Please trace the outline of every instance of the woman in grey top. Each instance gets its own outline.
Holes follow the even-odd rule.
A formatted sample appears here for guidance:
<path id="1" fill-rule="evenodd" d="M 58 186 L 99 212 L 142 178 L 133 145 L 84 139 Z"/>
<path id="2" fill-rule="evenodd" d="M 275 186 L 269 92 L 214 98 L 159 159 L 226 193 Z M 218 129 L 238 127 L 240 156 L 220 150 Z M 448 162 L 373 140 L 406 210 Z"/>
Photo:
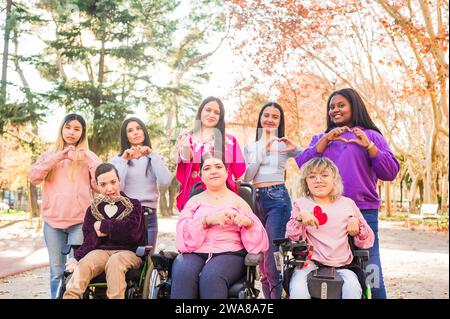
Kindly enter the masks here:
<path id="1" fill-rule="evenodd" d="M 270 248 L 264 255 L 264 260 L 260 265 L 260 270 L 262 275 L 261 282 L 264 295 L 266 299 L 277 299 L 281 298 L 282 285 L 281 280 L 281 273 L 277 270 L 273 253 L 278 249 L 273 244 L 272 240 L 278 238 L 284 238 L 286 229 L 286 225 L 289 220 L 292 207 L 290 197 L 285 185 L 285 166 L 288 158 L 297 156 L 302 149 L 285 136 L 285 125 L 283 108 L 278 104 L 270 101 L 264 105 L 259 113 L 256 136 L 256 142 L 246 146 L 244 152 L 247 168 L 244 179 L 247 183 L 251 181 L 257 190 L 257 200 L 258 214 L 264 225 L 269 238 Z"/>
<path id="2" fill-rule="evenodd" d="M 122 123 L 121 130 L 121 152 L 110 161 L 117 168 L 120 179 L 121 189 L 128 197 L 140 200 L 145 215 L 147 215 L 148 224 L 147 226 L 148 244 L 154 247 L 156 246 L 158 227 L 156 210 L 159 196 L 158 184 L 162 186 L 170 184 L 172 177 L 162 156 L 158 155 L 152 148 L 148 132 L 144 123 L 138 118 L 132 117 L 127 119 Z"/>

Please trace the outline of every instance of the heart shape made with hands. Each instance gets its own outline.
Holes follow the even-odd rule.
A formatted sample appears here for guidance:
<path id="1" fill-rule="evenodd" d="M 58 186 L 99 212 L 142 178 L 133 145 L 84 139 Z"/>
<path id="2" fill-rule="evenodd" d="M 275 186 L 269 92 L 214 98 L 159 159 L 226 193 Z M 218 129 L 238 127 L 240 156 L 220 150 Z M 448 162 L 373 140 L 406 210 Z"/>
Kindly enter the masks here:
<path id="1" fill-rule="evenodd" d="M 322 225 L 326 223 L 328 219 L 328 217 L 326 213 L 322 212 L 322 211 L 321 207 L 317 206 L 315 206 L 314 209 L 313 214 L 317 219 L 319 223 L 319 225 Z"/>
<path id="2" fill-rule="evenodd" d="M 80 160 L 84 160 L 84 154 L 78 150 L 71 150 L 67 153 L 67 157 L 72 161 Z"/>
<path id="3" fill-rule="evenodd" d="M 280 143 L 285 141 L 285 138 L 274 138 L 268 143 L 270 144 L 269 151 L 272 152 L 285 152 L 287 149 L 286 145 L 284 148 L 273 148 L 272 144 L 275 142 L 276 142 Z"/>
<path id="4" fill-rule="evenodd" d="M 343 137 L 342 138 L 342 134 L 343 134 L 347 133 L 345 132 L 336 137 L 333 138 L 333 141 L 341 141 L 345 143 L 354 143 L 358 144 L 358 140 L 359 141 L 356 135 L 355 134 L 355 138 L 348 139 Z M 354 130 L 352 129 L 350 129 L 346 132 L 350 132 L 354 134 Z"/>
<path id="5" fill-rule="evenodd" d="M 110 218 L 116 214 L 118 210 L 118 207 L 114 204 L 106 204 L 104 208 L 104 211 L 109 218 Z"/>

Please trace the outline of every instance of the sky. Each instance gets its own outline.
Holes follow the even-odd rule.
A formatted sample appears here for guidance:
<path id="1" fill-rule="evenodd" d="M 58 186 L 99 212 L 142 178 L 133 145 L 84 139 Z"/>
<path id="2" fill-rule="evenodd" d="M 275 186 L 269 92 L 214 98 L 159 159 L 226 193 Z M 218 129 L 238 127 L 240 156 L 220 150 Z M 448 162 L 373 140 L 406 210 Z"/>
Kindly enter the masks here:
<path id="1" fill-rule="evenodd" d="M 238 57 L 234 54 L 232 49 L 229 44 L 225 41 L 217 51 L 208 60 L 206 64 L 206 71 L 210 72 L 210 80 L 206 83 L 196 86 L 203 97 L 214 95 L 222 99 L 226 108 L 226 117 L 230 118 L 233 112 L 238 109 L 239 101 L 238 97 L 231 97 L 229 93 L 233 86 L 240 70 L 244 67 Z M 58 128 L 65 114 L 64 108 L 59 107 L 50 107 L 45 123 L 39 125 L 39 135 L 46 141 L 56 141 Z M 22 67 L 28 81 L 33 90 L 44 92 L 51 88 L 50 84 L 41 78 L 37 71 L 32 67 L 22 63 Z M 19 46 L 19 54 L 23 54 L 30 55 L 42 52 L 45 46 L 43 42 L 35 37 L 27 35 L 23 37 Z M 11 62 L 10 61 L 7 80 L 20 85 L 20 80 Z M 12 91 L 10 86 L 8 89 L 10 100 L 20 99 L 21 93 Z M 136 110 L 134 114 L 130 114 L 130 116 L 136 116 L 146 121 L 147 115 L 144 111 Z M 49 27 L 41 32 L 51 34 L 55 32 Z M 4 18 L 2 14 L 0 18 L 1 25 L 3 25 Z M 0 48 L 3 52 L 3 42 L 0 42 Z M 14 49 L 12 43 L 10 43 L 10 50 Z"/>

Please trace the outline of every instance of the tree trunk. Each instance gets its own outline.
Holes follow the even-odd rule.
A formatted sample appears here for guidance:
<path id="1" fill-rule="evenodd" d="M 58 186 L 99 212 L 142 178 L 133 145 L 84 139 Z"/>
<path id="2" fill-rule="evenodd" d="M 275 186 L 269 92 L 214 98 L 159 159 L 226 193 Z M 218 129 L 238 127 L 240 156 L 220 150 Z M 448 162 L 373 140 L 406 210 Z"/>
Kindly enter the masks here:
<path id="1" fill-rule="evenodd" d="M 449 177 L 448 173 L 444 173 L 442 176 L 441 185 L 441 203 L 440 207 L 441 213 L 445 213 L 446 211 L 448 214 L 448 209 L 449 189 Z"/>
<path id="2" fill-rule="evenodd" d="M 403 185 L 404 177 L 403 177 L 400 182 L 400 206 L 399 206 L 402 211 L 403 208 Z"/>
<path id="3" fill-rule="evenodd" d="M 6 102 L 6 97 L 7 75 L 7 70 L 9 54 L 9 47 L 11 28 L 10 21 L 11 16 L 12 0 L 6 0 L 6 15 L 5 22 L 4 43 L 3 47 L 2 66 L 1 86 L 0 95 L 0 102 L 3 107 Z"/>
<path id="4" fill-rule="evenodd" d="M 159 188 L 160 192 L 159 205 L 160 214 L 163 216 L 169 216 L 168 213 L 168 204 L 167 202 L 168 188 L 166 185 L 165 187 L 161 187 Z"/>
<path id="5" fill-rule="evenodd" d="M 412 213 L 417 212 L 416 201 L 415 202 L 417 191 L 418 184 L 417 186 L 418 181 L 416 177 L 412 175 L 411 174 L 412 180 L 412 181 L 409 194 L 409 212 Z"/>
<path id="6" fill-rule="evenodd" d="M 386 213 L 387 217 L 390 217 L 392 214 L 391 199 L 390 188 L 390 184 L 389 182 L 385 182 L 385 197 L 386 209 Z"/>

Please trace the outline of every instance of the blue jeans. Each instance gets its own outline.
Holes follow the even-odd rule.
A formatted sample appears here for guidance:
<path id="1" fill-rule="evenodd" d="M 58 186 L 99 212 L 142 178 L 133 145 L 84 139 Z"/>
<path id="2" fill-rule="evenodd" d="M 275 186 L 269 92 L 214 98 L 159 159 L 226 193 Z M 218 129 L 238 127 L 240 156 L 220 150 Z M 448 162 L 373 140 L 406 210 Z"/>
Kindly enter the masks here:
<path id="1" fill-rule="evenodd" d="M 229 254 L 221 254 L 213 257 L 208 261 L 208 254 L 184 253 L 177 256 L 172 267 L 172 276 L 171 299 L 197 299 L 199 295 L 201 299 L 228 299 L 228 289 L 236 282 L 245 275 L 244 256 Z"/>
<path id="2" fill-rule="evenodd" d="M 262 276 L 261 281 L 262 288 L 265 299 L 281 299 L 282 289 L 281 272 L 277 270 L 273 253 L 277 251 L 277 247 L 273 243 L 273 239 L 285 238 L 286 225 L 289 220 L 292 208 L 290 197 L 288 192 L 284 184 L 265 187 L 257 188 L 257 200 L 258 214 L 266 230 L 268 237 L 270 246 L 268 251 L 264 253 L 264 258 L 259 267 Z"/>
<path id="3" fill-rule="evenodd" d="M 48 224 L 44 223 L 43 233 L 46 244 L 48 250 L 50 270 L 50 280 L 51 298 L 54 299 L 57 297 L 58 288 L 65 269 L 66 257 L 62 253 L 68 245 L 81 245 L 83 242 L 82 224 L 77 224 L 64 229 L 54 228 Z M 70 257 L 73 257 L 73 250 L 71 250 Z"/>
<path id="4" fill-rule="evenodd" d="M 366 273 L 368 277 L 368 282 L 370 285 L 373 299 L 387 299 L 386 291 L 383 277 L 382 268 L 379 250 L 378 227 L 378 209 L 361 209 L 362 214 L 374 233 L 375 237 L 374 245 L 369 250 L 369 263 L 365 266 Z"/>
<path id="5" fill-rule="evenodd" d="M 153 246 L 154 251 L 155 250 L 157 241 L 158 229 L 157 210 L 156 209 L 143 206 L 144 213 L 148 213 L 147 222 L 147 244 Z"/>

